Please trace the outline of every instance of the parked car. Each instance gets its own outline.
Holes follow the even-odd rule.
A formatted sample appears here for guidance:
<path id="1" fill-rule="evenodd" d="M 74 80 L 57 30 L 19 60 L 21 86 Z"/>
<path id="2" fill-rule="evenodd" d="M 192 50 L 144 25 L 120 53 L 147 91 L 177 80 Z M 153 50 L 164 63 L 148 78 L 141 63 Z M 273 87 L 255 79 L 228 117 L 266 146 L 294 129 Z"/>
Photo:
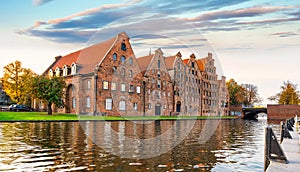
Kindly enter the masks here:
<path id="1" fill-rule="evenodd" d="M 18 105 L 14 104 L 14 105 L 9 106 L 10 111 L 17 111 L 15 112 L 22 111 L 33 111 L 33 109 L 25 105 Z"/>

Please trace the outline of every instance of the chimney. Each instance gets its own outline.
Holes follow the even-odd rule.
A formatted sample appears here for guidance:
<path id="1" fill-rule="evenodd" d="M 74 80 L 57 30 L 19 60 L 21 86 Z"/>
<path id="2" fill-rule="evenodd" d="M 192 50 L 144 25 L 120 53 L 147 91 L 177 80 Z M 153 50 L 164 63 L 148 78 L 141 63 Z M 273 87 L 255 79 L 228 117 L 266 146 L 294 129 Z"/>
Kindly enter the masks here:
<path id="1" fill-rule="evenodd" d="M 55 61 L 57 61 L 63 56 L 56 56 L 55 59 Z"/>

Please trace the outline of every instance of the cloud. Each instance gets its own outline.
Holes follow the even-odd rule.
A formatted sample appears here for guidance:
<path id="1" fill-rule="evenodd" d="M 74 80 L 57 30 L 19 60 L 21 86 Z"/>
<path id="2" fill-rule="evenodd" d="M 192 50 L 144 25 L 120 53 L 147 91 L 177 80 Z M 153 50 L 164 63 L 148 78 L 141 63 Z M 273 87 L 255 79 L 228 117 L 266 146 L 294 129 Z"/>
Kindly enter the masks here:
<path id="1" fill-rule="evenodd" d="M 33 4 L 37 6 L 43 5 L 49 2 L 54 1 L 52 0 L 33 0 Z"/>
<path id="2" fill-rule="evenodd" d="M 209 21 L 220 19 L 226 19 L 239 18 L 248 17 L 259 16 L 265 14 L 283 10 L 296 8 L 293 6 L 283 6 L 269 7 L 265 7 L 259 6 L 261 7 L 252 7 L 239 9 L 233 10 L 228 10 L 216 11 L 202 14 L 196 17 L 187 19 L 190 21 L 200 21 L 211 20 Z"/>
<path id="3" fill-rule="evenodd" d="M 275 33 L 270 34 L 271 36 L 286 37 L 296 36 L 299 35 L 293 32 L 277 32 Z"/>

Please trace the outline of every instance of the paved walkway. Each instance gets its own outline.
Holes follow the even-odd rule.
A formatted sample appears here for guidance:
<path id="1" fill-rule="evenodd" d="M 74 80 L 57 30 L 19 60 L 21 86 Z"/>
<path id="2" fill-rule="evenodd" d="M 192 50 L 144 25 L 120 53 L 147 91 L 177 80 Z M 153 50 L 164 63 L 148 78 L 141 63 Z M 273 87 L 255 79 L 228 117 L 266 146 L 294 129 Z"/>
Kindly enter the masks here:
<path id="1" fill-rule="evenodd" d="M 289 131 L 292 137 L 292 139 L 284 139 L 281 145 L 281 146 L 286 157 L 289 162 L 288 164 L 281 163 L 277 162 L 273 162 L 271 161 L 269 166 L 266 171 L 269 172 L 287 172 L 285 171 L 292 172 L 299 172 L 300 170 L 300 144 L 299 140 L 300 138 L 299 134 L 300 130 L 296 131 L 294 127 L 294 131 Z"/>

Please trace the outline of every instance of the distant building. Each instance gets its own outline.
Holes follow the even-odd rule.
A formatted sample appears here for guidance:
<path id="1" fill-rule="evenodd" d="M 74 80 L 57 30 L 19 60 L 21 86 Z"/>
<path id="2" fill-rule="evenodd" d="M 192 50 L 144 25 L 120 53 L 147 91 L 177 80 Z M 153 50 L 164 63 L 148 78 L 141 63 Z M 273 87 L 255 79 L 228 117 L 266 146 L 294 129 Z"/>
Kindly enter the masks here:
<path id="1" fill-rule="evenodd" d="M 0 105 L 8 105 L 12 103 L 10 98 L 6 93 L 3 88 L 3 80 L 4 79 L 0 78 Z"/>
<path id="2" fill-rule="evenodd" d="M 136 58 L 126 33 L 122 32 L 115 37 L 103 42 L 87 47 L 83 49 L 64 56 L 58 56 L 43 74 L 52 77 L 56 76 L 65 78 L 67 86 L 65 90 L 64 107 L 54 107 L 54 111 L 68 113 L 84 114 L 89 115 L 128 116 L 161 115 L 218 115 L 227 100 L 224 87 L 225 77 L 220 81 L 217 80 L 216 69 L 212 56 L 209 52 L 208 58 L 198 60 L 193 53 L 189 59 L 182 60 L 180 51 L 175 56 L 165 57 L 161 49 L 157 49 L 154 54 L 150 54 L 144 57 Z M 42 101 L 34 100 L 34 107 L 44 111 L 46 107 Z M 219 102 L 224 103 L 219 106 Z"/>

